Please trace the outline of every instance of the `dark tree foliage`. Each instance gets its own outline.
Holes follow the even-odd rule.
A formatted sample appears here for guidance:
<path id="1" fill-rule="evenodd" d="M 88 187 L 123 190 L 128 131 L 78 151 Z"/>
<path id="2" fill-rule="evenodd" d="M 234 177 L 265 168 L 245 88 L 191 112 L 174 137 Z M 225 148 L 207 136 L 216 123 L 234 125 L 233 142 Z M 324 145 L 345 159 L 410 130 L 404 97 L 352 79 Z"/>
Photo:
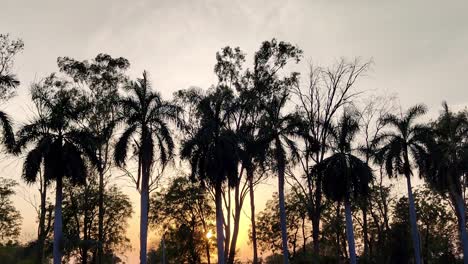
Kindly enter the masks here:
<path id="1" fill-rule="evenodd" d="M 81 120 L 87 108 L 87 104 L 81 92 L 69 82 L 52 74 L 31 88 L 32 99 L 37 109 L 37 116 L 27 124 L 23 125 L 18 132 L 18 139 L 15 149 L 17 154 L 27 149 L 27 153 L 23 165 L 22 177 L 28 183 L 34 183 L 39 179 L 38 174 L 42 172 L 45 182 L 56 181 L 54 236 L 54 263 L 58 264 L 61 260 L 61 254 L 63 245 L 62 236 L 62 189 L 63 179 L 68 178 L 73 184 L 82 184 L 86 183 L 87 170 L 86 157 L 93 163 L 97 163 L 92 154 L 95 144 L 95 138 L 93 134 L 79 126 Z"/>
<path id="2" fill-rule="evenodd" d="M 15 95 L 16 89 L 19 86 L 20 82 L 17 77 L 13 72 L 13 64 L 15 56 L 21 52 L 24 48 L 24 42 L 20 39 L 11 39 L 9 34 L 0 34 L 0 101 L 4 101 L 10 98 Z"/>
<path id="3" fill-rule="evenodd" d="M 102 243 L 103 239 L 104 200 L 104 192 L 106 181 L 105 176 L 109 176 L 109 172 L 111 165 L 111 140 L 116 128 L 119 107 L 118 102 L 119 99 L 118 90 L 127 79 L 124 72 L 129 68 L 130 64 L 128 60 L 122 57 L 114 58 L 106 54 L 99 54 L 91 61 L 79 61 L 66 57 L 58 57 L 58 64 L 60 71 L 71 77 L 77 83 L 83 86 L 84 92 L 89 103 L 89 108 L 86 113 L 85 119 L 86 125 L 96 138 L 95 146 L 93 154 L 97 162 L 95 165 L 99 178 L 99 240 L 101 241 L 98 254 L 98 263 L 102 263 Z"/>
<path id="4" fill-rule="evenodd" d="M 288 234 L 288 247 L 291 254 L 292 261 L 294 261 L 295 257 L 305 250 L 305 246 L 311 236 L 310 221 L 307 219 L 306 210 L 303 206 L 303 198 L 296 192 L 292 191 L 285 195 L 286 205 L 286 214 Z M 275 193 L 271 199 L 267 201 L 265 209 L 257 214 L 257 238 L 260 251 L 266 255 L 272 253 L 282 253 L 282 243 L 281 228 L 279 220 L 278 195 Z"/>
<path id="5" fill-rule="evenodd" d="M 140 263 L 145 264 L 147 260 L 147 236 L 149 199 L 150 187 L 157 183 L 157 179 L 151 176 L 155 173 L 154 164 L 160 165 L 159 171 L 163 172 L 167 164 L 172 160 L 174 153 L 174 145 L 173 136 L 169 125 L 172 123 L 178 124 L 180 108 L 170 102 L 163 100 L 158 92 L 152 90 L 151 84 L 145 71 L 143 76 L 135 81 L 130 82 L 124 87 L 128 94 L 119 100 L 119 104 L 121 108 L 120 117 L 125 126 L 123 132 L 118 139 L 115 145 L 114 154 L 115 163 L 121 168 L 125 167 L 127 159 L 127 154 L 131 148 L 137 161 L 138 170 L 136 180 L 133 176 L 137 189 L 140 191 L 141 196 L 140 205 L 141 210 L 140 221 Z"/>
<path id="6" fill-rule="evenodd" d="M 19 236 L 21 229 L 21 225 L 22 219 L 19 211 L 15 208 L 11 199 L 15 192 L 14 188 L 17 184 L 16 182 L 10 179 L 2 178 L 0 176 L 0 246 L 7 244 L 14 244 L 17 240 Z"/>
<path id="7" fill-rule="evenodd" d="M 66 240 L 66 254 L 67 258 L 76 257 L 83 263 L 95 263 L 97 260 L 97 250 L 100 242 L 99 237 L 99 223 L 98 219 L 99 199 L 99 187 L 95 178 L 91 177 L 86 185 L 80 186 L 75 186 L 69 183 L 64 184 L 63 214 L 64 236 Z M 105 189 L 104 196 L 104 208 L 106 212 L 103 222 L 103 263 L 115 263 L 111 261 L 130 248 L 130 241 L 126 236 L 126 230 L 128 226 L 128 221 L 131 217 L 133 212 L 129 197 L 125 194 L 117 186 L 113 185 Z"/>
<path id="8" fill-rule="evenodd" d="M 160 192 L 155 193 L 150 199 L 151 207 L 149 218 L 150 224 L 160 230 L 162 234 L 161 240 L 164 239 L 167 263 L 210 263 L 210 255 L 213 251 L 215 243 L 214 235 L 210 238 L 208 234 L 213 234 L 215 226 L 213 224 L 215 218 L 214 205 L 208 192 L 198 183 L 194 183 L 183 177 L 178 177 L 173 180 L 168 188 Z M 158 254 L 162 254 L 162 247 L 163 243 L 162 241 L 157 249 Z"/>

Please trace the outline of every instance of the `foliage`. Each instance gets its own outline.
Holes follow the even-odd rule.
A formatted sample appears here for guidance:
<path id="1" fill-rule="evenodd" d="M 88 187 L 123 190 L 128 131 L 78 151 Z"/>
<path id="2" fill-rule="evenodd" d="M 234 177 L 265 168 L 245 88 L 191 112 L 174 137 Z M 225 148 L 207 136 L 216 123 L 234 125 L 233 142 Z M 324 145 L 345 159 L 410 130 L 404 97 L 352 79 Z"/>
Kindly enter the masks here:
<path id="1" fill-rule="evenodd" d="M 20 233 L 21 227 L 21 223 L 22 219 L 19 211 L 14 207 L 13 202 L 11 198 L 15 193 L 14 189 L 17 184 L 16 182 L 10 179 L 2 178 L 0 176 L 0 245 L 11 244 L 16 242 Z"/>
<path id="2" fill-rule="evenodd" d="M 206 189 L 202 188 L 200 184 L 191 182 L 186 177 L 178 177 L 173 180 L 168 188 L 151 196 L 150 204 L 151 202 L 149 217 L 150 223 L 163 233 L 163 238 L 165 241 L 166 255 L 168 263 L 202 263 L 206 262 L 207 254 L 213 250 L 214 246 L 215 237 L 207 237 L 207 234 L 213 232 L 215 219 L 214 210 L 214 206 L 210 196 Z M 158 257 L 162 253 L 161 243 L 157 250 Z"/>
<path id="3" fill-rule="evenodd" d="M 15 56 L 22 51 L 24 47 L 24 42 L 20 39 L 11 39 L 9 34 L 0 34 L 0 101 L 5 101 L 15 95 L 16 89 L 20 83 L 15 74 L 12 73 L 12 69 Z"/>
<path id="4" fill-rule="evenodd" d="M 95 177 L 90 177 L 86 185 L 79 186 L 75 186 L 69 183 L 65 184 L 64 188 L 63 209 L 63 222 L 64 236 L 67 240 L 66 247 L 67 251 L 66 254 L 68 258 L 75 257 L 82 260 L 85 256 L 90 261 L 96 257 L 97 246 L 99 242 L 98 235 L 98 218 L 97 220 L 98 208 L 99 190 Z M 104 227 L 103 246 L 104 254 L 109 258 L 115 255 L 121 254 L 130 248 L 130 241 L 126 236 L 126 230 L 128 225 L 128 221 L 131 217 L 133 212 L 129 197 L 125 194 L 117 186 L 113 185 L 104 190 L 104 209 L 106 213 L 104 216 Z"/>
<path id="5" fill-rule="evenodd" d="M 288 244 L 291 254 L 292 259 L 307 242 L 308 238 L 310 238 L 310 223 L 307 219 L 306 210 L 303 204 L 303 199 L 297 192 L 290 192 L 285 195 L 288 236 Z M 259 248 L 263 253 L 281 253 L 282 245 L 281 230 L 279 220 L 278 195 L 275 193 L 271 199 L 267 201 L 265 209 L 257 214 L 257 236 Z"/>

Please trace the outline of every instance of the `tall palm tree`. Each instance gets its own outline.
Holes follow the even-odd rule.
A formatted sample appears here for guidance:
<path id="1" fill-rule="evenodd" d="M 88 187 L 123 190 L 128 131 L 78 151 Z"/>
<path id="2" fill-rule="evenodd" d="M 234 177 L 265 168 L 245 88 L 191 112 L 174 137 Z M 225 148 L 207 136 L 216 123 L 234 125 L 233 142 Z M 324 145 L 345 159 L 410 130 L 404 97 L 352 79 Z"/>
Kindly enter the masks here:
<path id="1" fill-rule="evenodd" d="M 169 122 L 177 122 L 179 109 L 178 107 L 162 99 L 159 93 L 152 90 L 146 72 L 143 72 L 143 77 L 134 82 L 130 82 L 125 88 L 130 94 L 119 101 L 122 108 L 122 119 L 125 124 L 124 131 L 118 140 L 115 146 L 114 158 L 116 163 L 120 168 L 126 166 L 127 155 L 132 141 L 132 137 L 136 136 L 134 147 L 138 162 L 138 173 L 137 186 L 140 190 L 141 199 L 140 232 L 140 263 L 146 263 L 148 218 L 149 196 L 149 184 L 153 165 L 157 160 L 163 169 L 173 157 L 174 142 L 169 126 Z M 157 149 L 158 156 L 154 157 Z"/>
<path id="2" fill-rule="evenodd" d="M 192 177 L 197 179 L 214 189 L 215 195 L 216 219 L 216 231 L 218 254 L 218 264 L 225 264 L 224 233 L 224 220 L 222 202 L 222 197 L 223 185 L 227 182 L 231 188 L 235 183 L 238 173 L 238 165 L 237 144 L 236 135 L 229 127 L 229 122 L 232 106 L 234 96 L 232 90 L 224 86 L 218 86 L 215 90 L 200 100 L 197 105 L 197 114 L 199 121 L 199 126 L 191 137 L 182 143 L 181 154 L 181 158 L 188 160 L 191 166 L 192 172 Z"/>
<path id="3" fill-rule="evenodd" d="M 335 153 L 318 164 L 312 167 L 313 173 L 322 175 L 324 194 L 330 199 L 334 201 L 340 202 L 344 201 L 346 221 L 346 231 L 350 256 L 350 260 L 352 264 L 356 264 L 356 256 L 354 236 L 351 209 L 351 198 L 357 199 L 361 197 L 366 197 L 369 193 L 369 184 L 373 178 L 372 170 L 366 163 L 352 154 L 351 144 L 356 134 L 359 130 L 359 125 L 356 119 L 352 115 L 344 114 L 339 123 L 336 130 L 332 133 L 334 140 L 331 146 Z"/>
<path id="4" fill-rule="evenodd" d="M 464 175 L 468 172 L 468 116 L 466 112 L 453 113 L 444 101 L 443 106 L 443 112 L 433 124 L 434 142 L 430 146 L 428 155 L 427 166 L 424 175 L 430 186 L 434 189 L 443 193 L 448 193 L 451 202 L 458 220 L 460 236 L 463 248 L 464 258 L 464 263 L 468 264 L 468 236 L 466 231 L 465 210 L 465 204 L 463 194 Z"/>
<path id="5" fill-rule="evenodd" d="M 69 178 L 72 183 L 82 184 L 86 183 L 87 170 L 86 163 L 84 159 L 87 154 L 92 152 L 91 148 L 94 141 L 92 134 L 79 128 L 77 122 L 85 109 L 78 91 L 74 88 L 68 89 L 67 84 L 53 75 L 40 84 L 32 87 L 32 98 L 39 110 L 39 115 L 29 123 L 23 126 L 18 132 L 18 138 L 16 148 L 17 155 L 30 144 L 34 144 L 33 148 L 28 150 L 23 166 L 22 178 L 29 183 L 34 183 L 38 178 L 38 174 L 43 166 L 43 175 L 46 181 L 56 181 L 54 228 L 54 235 L 53 252 L 54 264 L 60 264 L 62 256 L 62 188 L 64 178 Z"/>
<path id="6" fill-rule="evenodd" d="M 298 149 L 293 137 L 302 136 L 303 124 L 301 117 L 296 113 L 291 113 L 283 115 L 283 109 L 289 97 L 287 91 L 283 90 L 279 95 L 273 95 L 263 107 L 264 112 L 259 121 L 260 128 L 258 134 L 262 137 L 260 140 L 264 146 L 260 148 L 266 153 L 258 156 L 263 158 L 270 156 L 278 177 L 278 191 L 279 201 L 281 234 L 282 238 L 283 262 L 289 264 L 288 240 L 284 191 L 286 167 L 289 161 L 293 161 L 297 159 L 298 155 Z"/>
<path id="7" fill-rule="evenodd" d="M 376 157 L 377 162 L 384 165 L 386 171 L 389 177 L 404 175 L 406 179 L 409 203 L 409 210 L 412 238 L 416 264 L 420 264 L 422 260 L 420 250 L 420 240 L 417 225 L 415 205 L 411 183 L 412 169 L 411 158 L 417 162 L 422 160 L 427 152 L 428 129 L 421 125 L 415 124 L 415 119 L 420 116 L 426 113 L 426 107 L 422 105 L 415 105 L 407 110 L 405 114 L 399 117 L 391 113 L 382 119 L 384 124 L 394 128 L 396 130 L 384 133 L 376 138 L 374 144 L 383 144 L 381 148 L 377 150 Z"/>

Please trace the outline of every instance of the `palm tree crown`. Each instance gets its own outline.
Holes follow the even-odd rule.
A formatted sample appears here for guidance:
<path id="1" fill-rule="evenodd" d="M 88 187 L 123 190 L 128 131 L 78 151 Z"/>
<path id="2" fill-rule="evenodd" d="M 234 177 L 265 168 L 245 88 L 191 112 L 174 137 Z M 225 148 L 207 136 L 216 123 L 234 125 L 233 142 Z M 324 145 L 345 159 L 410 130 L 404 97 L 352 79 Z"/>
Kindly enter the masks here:
<path id="1" fill-rule="evenodd" d="M 366 196 L 369 192 L 369 184 L 373 178 L 372 170 L 364 161 L 352 154 L 352 146 L 351 144 L 359 130 L 359 124 L 355 117 L 349 114 L 344 114 L 341 119 L 337 127 L 331 130 L 332 139 L 329 148 L 335 151 L 333 155 L 325 159 L 320 163 L 312 167 L 315 173 L 319 173 L 323 178 L 323 188 L 325 195 L 335 201 L 343 201 L 352 197 L 357 198 L 361 196 Z"/>
<path id="2" fill-rule="evenodd" d="M 94 137 L 90 133 L 79 126 L 79 120 L 86 108 L 82 95 L 74 88 L 69 89 L 67 81 L 61 80 L 52 75 L 41 84 L 33 86 L 31 93 L 34 101 L 38 109 L 38 116 L 32 121 L 21 128 L 18 132 L 18 137 L 15 152 L 18 153 L 29 145 L 29 143 L 35 143 L 35 147 L 29 151 L 25 159 L 23 167 L 23 177 L 25 181 L 31 183 L 36 181 L 36 178 L 42 163 L 44 167 L 44 175 L 47 180 L 55 180 L 60 177 L 69 177 L 73 182 L 80 183 L 84 183 L 86 175 L 86 164 L 84 158 L 86 156 L 92 160 L 92 156 L 88 156 L 92 151 Z"/>
<path id="3" fill-rule="evenodd" d="M 134 82 L 130 82 L 125 88 L 131 94 L 119 101 L 122 108 L 122 120 L 126 125 L 124 131 L 118 140 L 115 146 L 115 161 L 118 166 L 125 166 L 131 139 L 135 134 L 139 136 L 135 151 L 139 161 L 151 165 L 155 162 L 154 150 L 157 146 L 159 156 L 157 160 L 164 166 L 173 157 L 174 143 L 169 127 L 169 122 L 178 120 L 178 113 L 180 109 L 176 106 L 162 99 L 160 94 L 152 90 L 145 71 L 143 77 Z"/>
<path id="4" fill-rule="evenodd" d="M 414 124 L 416 118 L 426 113 L 426 107 L 422 105 L 417 105 L 409 108 L 405 115 L 399 118 L 396 115 L 390 114 L 384 117 L 383 123 L 396 130 L 384 133 L 375 140 L 374 144 L 385 143 L 377 152 L 376 157 L 377 162 L 383 164 L 387 173 L 391 177 L 401 175 L 408 177 L 412 175 L 412 170 L 410 162 L 410 157 L 413 157 L 416 162 L 421 162 L 424 158 L 427 151 L 427 143 L 429 138 L 430 130 L 425 126 L 417 124 Z"/>

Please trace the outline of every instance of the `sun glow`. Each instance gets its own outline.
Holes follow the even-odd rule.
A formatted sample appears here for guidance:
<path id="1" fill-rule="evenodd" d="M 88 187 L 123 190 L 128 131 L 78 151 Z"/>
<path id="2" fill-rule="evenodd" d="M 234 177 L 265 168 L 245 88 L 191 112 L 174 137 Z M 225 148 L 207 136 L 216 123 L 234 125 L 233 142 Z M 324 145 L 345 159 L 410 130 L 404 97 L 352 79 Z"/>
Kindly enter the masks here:
<path id="1" fill-rule="evenodd" d="M 206 235 L 206 238 L 209 239 L 213 237 L 213 234 L 211 230 L 209 230 Z"/>

